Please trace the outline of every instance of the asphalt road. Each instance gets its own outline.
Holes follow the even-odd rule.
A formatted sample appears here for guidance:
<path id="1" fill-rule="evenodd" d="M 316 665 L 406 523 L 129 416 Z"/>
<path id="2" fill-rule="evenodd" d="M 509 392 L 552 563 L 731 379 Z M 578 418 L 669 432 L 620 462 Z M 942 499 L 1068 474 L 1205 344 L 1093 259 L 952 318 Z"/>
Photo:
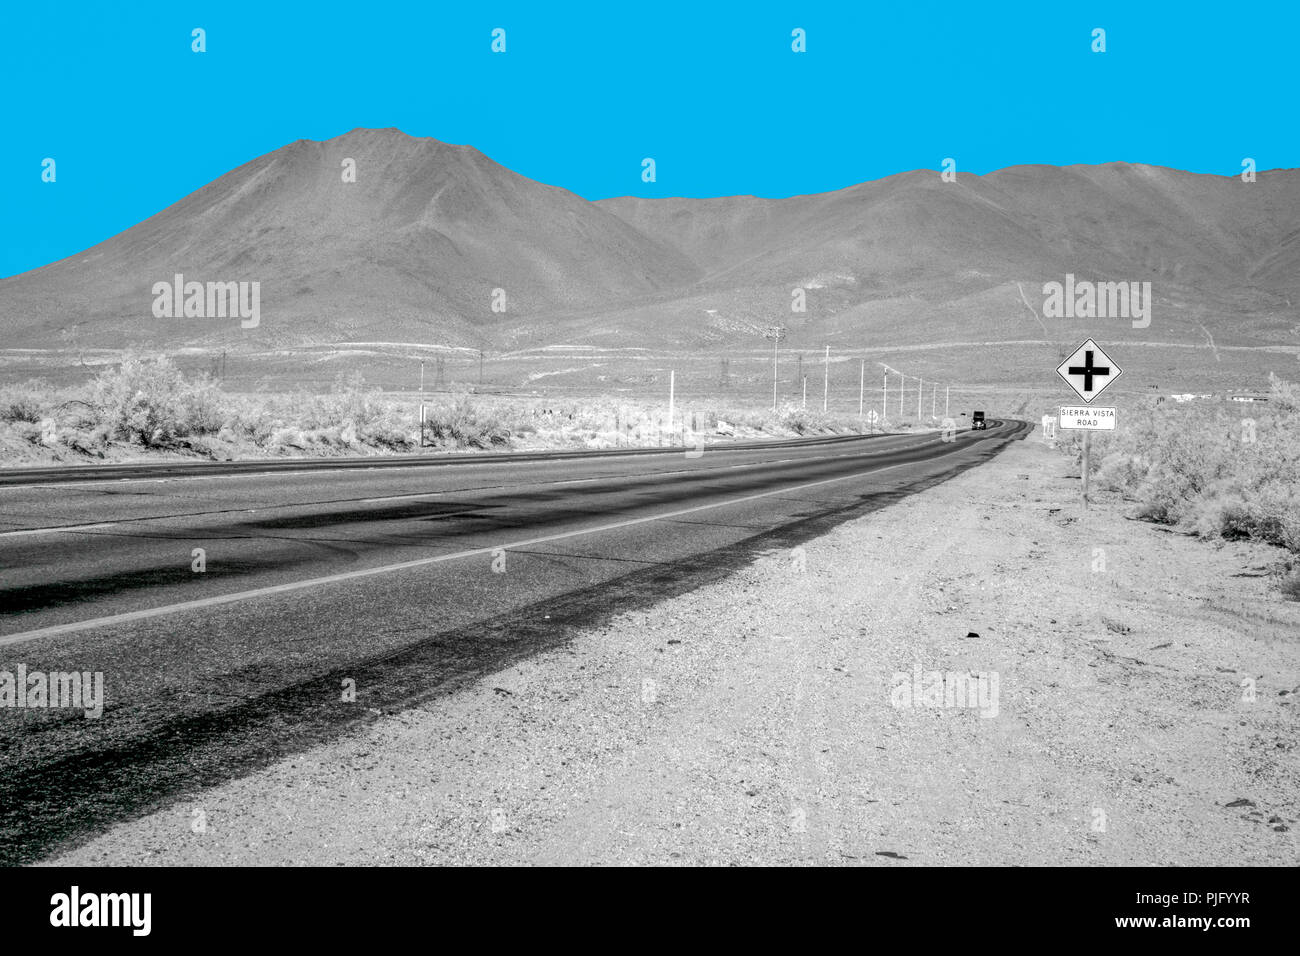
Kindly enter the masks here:
<path id="1" fill-rule="evenodd" d="M 409 460 L 138 466 L 6 474 L 0 481 L 0 670 L 103 672 L 106 708 L 98 720 L 69 709 L 0 708 L 0 863 L 27 863 L 84 840 L 114 823 L 175 803 L 387 712 L 417 705 L 526 656 L 563 645 L 577 630 L 713 580 L 773 549 L 790 549 L 841 521 L 869 512 L 986 460 L 1030 429 L 1022 422 L 1000 422 L 945 443 L 937 435 L 872 437 L 710 448 L 696 458 L 677 452 L 590 455 L 466 456 L 454 462 Z"/>

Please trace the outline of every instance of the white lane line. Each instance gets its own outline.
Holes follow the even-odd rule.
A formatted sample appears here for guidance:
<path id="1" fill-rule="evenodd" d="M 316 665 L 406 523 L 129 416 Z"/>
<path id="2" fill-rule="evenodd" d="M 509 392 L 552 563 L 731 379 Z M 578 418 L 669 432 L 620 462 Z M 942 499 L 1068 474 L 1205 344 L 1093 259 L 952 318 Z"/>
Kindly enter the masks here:
<path id="1" fill-rule="evenodd" d="M 70 623 L 0 637 L 0 648 L 41 638 L 133 622 L 161 616 L 347 581 L 491 553 L 499 549 L 505 551 L 667 519 L 799 491 L 874 474 L 918 463 L 905 462 L 897 464 L 709 504 L 701 505 L 666 513 L 625 520 L 604 525 L 503 544 L 490 546 L 284 584 Z"/>

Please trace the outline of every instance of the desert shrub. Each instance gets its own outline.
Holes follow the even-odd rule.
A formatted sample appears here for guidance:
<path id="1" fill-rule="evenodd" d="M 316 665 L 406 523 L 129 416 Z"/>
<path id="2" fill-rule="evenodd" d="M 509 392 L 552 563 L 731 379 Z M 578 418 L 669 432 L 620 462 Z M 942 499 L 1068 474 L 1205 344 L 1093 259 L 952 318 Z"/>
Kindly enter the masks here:
<path id="1" fill-rule="evenodd" d="M 819 413 L 803 408 L 790 406 L 782 410 L 778 420 L 780 425 L 800 435 L 829 427 L 825 417 Z"/>
<path id="2" fill-rule="evenodd" d="M 1300 406 L 1295 385 L 1273 378 L 1269 402 L 1235 407 L 1230 405 L 1162 403 L 1126 412 L 1125 426 L 1110 434 L 1093 436 L 1098 486 L 1121 492 L 1137 501 L 1137 515 L 1154 521 L 1181 526 L 1208 538 L 1250 538 L 1300 552 Z M 1079 455 L 1079 441 L 1071 434 L 1060 443 L 1068 454 Z"/>
<path id="3" fill-rule="evenodd" d="M 1146 475 L 1147 465 L 1140 456 L 1123 452 L 1113 452 L 1102 459 L 1095 470 L 1098 487 L 1117 491 L 1121 491 L 1138 483 Z"/>
<path id="4" fill-rule="evenodd" d="M 1300 384 L 1289 382 L 1280 378 L 1274 374 L 1270 372 L 1270 403 L 1279 410 L 1286 413 L 1300 412 Z"/>
<path id="5" fill-rule="evenodd" d="M 327 424 L 351 425 L 358 430 L 382 421 L 388 410 L 382 396 L 382 390 L 377 387 L 367 387 L 363 376 L 356 374 L 335 383 L 331 402 L 321 405 L 331 417 Z"/>
<path id="6" fill-rule="evenodd" d="M 769 410 L 760 411 L 729 409 L 719 412 L 710 412 L 708 425 L 715 428 L 719 419 L 725 421 L 734 427 L 745 427 L 759 430 L 763 429 L 769 424 L 773 414 Z"/>
<path id="7" fill-rule="evenodd" d="M 512 431 L 491 411 L 477 405 L 464 394 L 449 403 L 429 406 L 426 417 L 426 435 L 429 440 L 442 445 L 483 448 L 504 445 L 510 441 Z"/>
<path id="8" fill-rule="evenodd" d="M 90 385 L 91 403 L 97 412 L 99 423 L 106 426 L 111 437 L 148 446 L 164 446 L 183 436 L 213 433 L 221 428 L 224 412 L 224 397 L 217 386 L 205 376 L 188 381 L 166 357 L 151 359 L 129 358 L 116 368 L 101 372 Z"/>
<path id="9" fill-rule="evenodd" d="M 21 422 L 37 424 L 47 415 L 47 410 L 51 404 L 51 391 L 44 381 L 36 380 L 18 385 L 9 385 L 0 387 L 0 422 Z"/>

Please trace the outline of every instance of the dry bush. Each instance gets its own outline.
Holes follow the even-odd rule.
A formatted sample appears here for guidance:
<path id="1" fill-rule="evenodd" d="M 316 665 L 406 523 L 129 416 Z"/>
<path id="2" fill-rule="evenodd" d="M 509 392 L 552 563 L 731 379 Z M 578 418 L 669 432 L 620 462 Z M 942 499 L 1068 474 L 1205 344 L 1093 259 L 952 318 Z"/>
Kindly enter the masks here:
<path id="1" fill-rule="evenodd" d="M 1117 490 L 1136 501 L 1139 515 L 1154 521 L 1184 527 L 1208 538 L 1255 539 L 1300 553 L 1300 406 L 1295 385 L 1274 378 L 1268 404 L 1163 403 L 1130 413 L 1125 427 L 1098 440 L 1098 484 Z M 1075 442 L 1067 439 L 1062 446 L 1075 451 Z"/>
<path id="2" fill-rule="evenodd" d="M 129 358 L 116 368 L 102 371 L 90 384 L 91 403 L 109 437 L 150 447 L 161 447 L 171 444 L 179 437 L 216 433 L 222 425 L 225 412 L 225 396 L 215 384 L 205 376 L 188 381 L 166 357 L 153 359 Z"/>
<path id="3" fill-rule="evenodd" d="M 1292 600 L 1300 601 L 1300 567 L 1297 567 L 1282 579 L 1280 589 L 1284 596 Z"/>
<path id="4" fill-rule="evenodd" d="M 21 422 L 36 424 L 42 420 L 53 403 L 49 386 L 40 379 L 21 384 L 0 387 L 0 422 L 10 423 Z"/>
<path id="5" fill-rule="evenodd" d="M 494 411 L 476 404 L 466 395 L 459 395 L 449 403 L 429 406 L 426 416 L 426 434 L 428 439 L 441 446 L 486 448 L 508 445 L 512 436 L 512 431 Z"/>

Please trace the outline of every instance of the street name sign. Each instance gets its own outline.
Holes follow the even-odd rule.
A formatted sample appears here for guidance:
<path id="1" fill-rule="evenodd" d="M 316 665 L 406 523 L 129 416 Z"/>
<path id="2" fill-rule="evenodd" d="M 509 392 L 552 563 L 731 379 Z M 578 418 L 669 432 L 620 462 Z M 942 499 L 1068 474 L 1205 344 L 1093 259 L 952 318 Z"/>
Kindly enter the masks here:
<path id="1" fill-rule="evenodd" d="M 1063 429 L 1090 430 L 1114 430 L 1116 426 L 1116 407 L 1082 406 L 1061 406 L 1059 414 L 1059 427 Z"/>

